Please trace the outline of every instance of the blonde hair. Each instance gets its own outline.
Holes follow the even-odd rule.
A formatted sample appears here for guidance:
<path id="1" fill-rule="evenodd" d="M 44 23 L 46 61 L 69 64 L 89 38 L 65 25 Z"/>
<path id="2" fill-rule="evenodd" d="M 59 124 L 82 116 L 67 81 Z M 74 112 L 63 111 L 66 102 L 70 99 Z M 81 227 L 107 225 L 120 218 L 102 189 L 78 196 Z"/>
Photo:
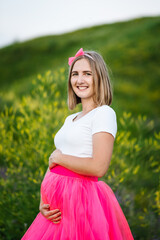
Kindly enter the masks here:
<path id="1" fill-rule="evenodd" d="M 76 61 L 77 61 L 84 58 L 89 62 L 92 72 L 93 76 L 93 83 L 95 94 L 93 98 L 94 103 L 98 106 L 105 105 L 111 105 L 113 96 L 111 83 L 107 67 L 101 55 L 98 53 L 94 51 L 84 51 L 84 55 L 79 56 L 75 58 L 71 65 L 69 69 L 68 80 L 68 96 L 67 103 L 70 110 L 73 110 L 76 106 L 77 104 L 81 103 L 81 98 L 78 97 L 74 92 L 71 85 L 71 75 L 73 67 Z"/>

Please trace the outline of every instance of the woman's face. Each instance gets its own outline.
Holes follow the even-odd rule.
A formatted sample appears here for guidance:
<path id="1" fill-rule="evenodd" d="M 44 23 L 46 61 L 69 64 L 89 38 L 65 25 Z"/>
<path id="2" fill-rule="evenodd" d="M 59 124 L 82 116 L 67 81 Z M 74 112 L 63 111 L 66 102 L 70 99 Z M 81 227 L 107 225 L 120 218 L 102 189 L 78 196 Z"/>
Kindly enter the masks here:
<path id="1" fill-rule="evenodd" d="M 71 83 L 73 90 L 78 97 L 82 99 L 89 99 L 93 98 L 94 93 L 93 78 L 93 74 L 90 66 L 88 61 L 87 60 L 83 58 L 84 59 L 77 60 L 74 65 L 71 74 Z"/>

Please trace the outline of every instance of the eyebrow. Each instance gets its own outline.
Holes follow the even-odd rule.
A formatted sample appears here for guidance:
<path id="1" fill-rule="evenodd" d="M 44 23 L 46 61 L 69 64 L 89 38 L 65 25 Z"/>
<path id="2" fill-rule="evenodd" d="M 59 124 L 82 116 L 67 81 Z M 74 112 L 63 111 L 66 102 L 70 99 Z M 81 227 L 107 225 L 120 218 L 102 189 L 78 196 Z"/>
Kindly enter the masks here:
<path id="1" fill-rule="evenodd" d="M 82 72 L 84 73 L 88 72 L 92 73 L 92 71 L 88 70 Z M 79 71 L 72 71 L 72 73 L 77 73 Z"/>

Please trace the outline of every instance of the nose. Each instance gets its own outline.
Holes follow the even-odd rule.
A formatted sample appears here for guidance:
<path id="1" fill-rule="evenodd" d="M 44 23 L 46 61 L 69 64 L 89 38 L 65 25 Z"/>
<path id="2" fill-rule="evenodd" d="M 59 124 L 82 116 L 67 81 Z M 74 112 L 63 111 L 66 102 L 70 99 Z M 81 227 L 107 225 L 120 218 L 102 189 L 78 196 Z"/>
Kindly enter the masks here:
<path id="1" fill-rule="evenodd" d="M 84 82 L 83 75 L 79 74 L 77 80 L 78 85 L 79 83 L 83 83 Z"/>

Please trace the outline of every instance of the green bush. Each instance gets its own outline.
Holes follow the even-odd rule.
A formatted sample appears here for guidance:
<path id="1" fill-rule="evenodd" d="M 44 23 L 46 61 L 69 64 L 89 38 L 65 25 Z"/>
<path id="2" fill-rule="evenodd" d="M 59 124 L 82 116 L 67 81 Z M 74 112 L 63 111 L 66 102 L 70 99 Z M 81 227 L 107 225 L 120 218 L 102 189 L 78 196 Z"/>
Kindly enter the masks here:
<path id="1" fill-rule="evenodd" d="M 0 239 L 11 240 L 20 239 L 26 230 L 30 225 L 39 211 L 40 185 L 48 165 L 48 159 L 51 153 L 55 149 L 54 140 L 55 134 L 63 124 L 66 117 L 72 113 L 68 110 L 67 103 L 67 88 L 65 80 L 65 69 L 61 68 L 55 72 L 48 71 L 43 76 L 39 75 L 32 82 L 32 86 L 30 94 L 23 97 L 21 101 L 14 107 L 7 107 L 6 105 L 1 113 L 0 124 L 0 162 L 0 172 L 1 176 L 0 183 Z M 131 112 L 123 112 L 121 117 L 117 118 L 118 126 L 111 163 L 107 174 L 102 178 L 113 190 L 119 202 L 128 221 L 135 239 L 142 240 L 158 239 L 158 219 L 160 207 L 159 202 L 160 191 L 158 185 L 158 179 L 159 169 L 158 160 L 160 133 L 154 130 L 154 121 L 149 119 L 145 116 L 138 115 L 137 117 L 133 117 Z M 80 106 L 77 106 L 74 112 L 80 111 Z"/>

